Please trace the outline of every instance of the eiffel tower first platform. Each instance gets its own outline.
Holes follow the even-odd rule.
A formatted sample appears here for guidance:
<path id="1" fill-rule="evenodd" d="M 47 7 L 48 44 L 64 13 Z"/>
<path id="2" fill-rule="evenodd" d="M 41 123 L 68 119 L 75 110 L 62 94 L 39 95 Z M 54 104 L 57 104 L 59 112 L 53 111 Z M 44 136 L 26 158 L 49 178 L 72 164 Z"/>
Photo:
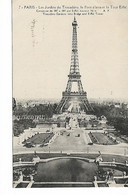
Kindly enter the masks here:
<path id="1" fill-rule="evenodd" d="M 76 113 L 80 113 L 78 112 L 83 111 L 88 114 L 89 114 L 93 112 L 93 109 L 89 103 L 87 98 L 87 94 L 83 89 L 82 83 L 81 81 L 81 77 L 79 69 L 78 51 L 77 44 L 77 22 L 75 16 L 72 25 L 73 29 L 72 44 L 72 52 L 71 59 L 70 72 L 68 76 L 68 80 L 67 84 L 66 89 L 63 93 L 62 91 L 62 98 L 56 109 L 57 113 L 67 112 Z M 72 91 L 72 90 L 74 83 L 77 89 L 78 90 Z"/>

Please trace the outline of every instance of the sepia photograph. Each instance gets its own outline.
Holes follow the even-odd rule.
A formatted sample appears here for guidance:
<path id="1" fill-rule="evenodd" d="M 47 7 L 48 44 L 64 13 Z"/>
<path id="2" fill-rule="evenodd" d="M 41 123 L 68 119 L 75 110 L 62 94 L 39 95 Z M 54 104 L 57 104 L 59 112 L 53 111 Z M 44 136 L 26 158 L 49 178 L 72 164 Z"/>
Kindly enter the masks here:
<path id="1" fill-rule="evenodd" d="M 13 0 L 12 3 L 12 156 L 13 160 L 12 165 L 13 178 L 12 185 L 13 188 L 29 188 L 82 187 L 86 188 L 113 187 L 128 187 L 128 0 L 89 0 L 69 1 L 63 0 L 59 1 L 43 0 Z"/>

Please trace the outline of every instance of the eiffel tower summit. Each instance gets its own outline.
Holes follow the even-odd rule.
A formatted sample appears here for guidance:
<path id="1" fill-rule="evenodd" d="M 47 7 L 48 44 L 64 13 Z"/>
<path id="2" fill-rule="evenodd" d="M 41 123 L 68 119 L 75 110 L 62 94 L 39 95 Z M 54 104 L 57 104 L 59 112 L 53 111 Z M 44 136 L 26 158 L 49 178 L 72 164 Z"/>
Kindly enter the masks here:
<path id="1" fill-rule="evenodd" d="M 87 97 L 87 93 L 88 92 L 84 91 L 81 80 L 81 77 L 79 69 L 78 49 L 77 42 L 77 22 L 75 17 L 74 16 L 74 20 L 72 23 L 73 30 L 72 41 L 72 50 L 71 59 L 70 72 L 68 76 L 68 80 L 67 84 L 66 89 L 63 93 L 62 91 L 62 98 L 60 102 L 57 107 L 57 113 L 69 112 L 74 113 L 78 113 L 82 111 L 83 111 L 88 114 L 92 113 L 93 111 L 93 109 L 89 103 Z"/>

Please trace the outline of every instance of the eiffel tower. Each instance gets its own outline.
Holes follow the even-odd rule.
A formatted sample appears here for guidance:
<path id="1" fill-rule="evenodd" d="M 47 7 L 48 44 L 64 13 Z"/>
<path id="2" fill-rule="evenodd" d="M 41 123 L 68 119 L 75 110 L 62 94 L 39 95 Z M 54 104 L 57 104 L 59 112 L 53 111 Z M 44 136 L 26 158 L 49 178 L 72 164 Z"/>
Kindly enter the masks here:
<path id="1" fill-rule="evenodd" d="M 89 103 L 87 98 L 87 94 L 83 89 L 82 83 L 81 81 L 81 77 L 79 69 L 78 51 L 77 44 L 77 22 L 75 17 L 74 16 L 74 20 L 72 23 L 73 30 L 72 43 L 72 52 L 71 59 L 70 72 L 68 76 L 68 80 L 67 84 L 66 89 L 63 93 L 62 91 L 62 98 L 56 109 L 57 113 L 61 113 L 66 111 L 76 113 L 80 113 L 78 112 L 83 111 L 87 113 L 87 114 L 92 112 L 93 110 L 93 109 Z M 77 86 L 77 90 L 76 91 L 72 91 L 72 88 L 74 84 Z"/>

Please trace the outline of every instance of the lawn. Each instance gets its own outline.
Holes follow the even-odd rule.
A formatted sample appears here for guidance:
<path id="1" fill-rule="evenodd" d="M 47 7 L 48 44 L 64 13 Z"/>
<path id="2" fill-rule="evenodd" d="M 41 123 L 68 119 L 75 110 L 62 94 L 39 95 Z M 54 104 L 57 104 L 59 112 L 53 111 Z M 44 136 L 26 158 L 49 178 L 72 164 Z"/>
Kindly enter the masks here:
<path id="1" fill-rule="evenodd" d="M 30 138 L 29 138 L 22 143 L 24 144 L 28 142 L 29 142 L 36 145 L 37 144 L 42 144 L 50 142 L 48 141 L 55 135 L 52 133 L 40 133 L 35 135 Z"/>
<path id="2" fill-rule="evenodd" d="M 89 134 L 90 137 L 93 142 L 94 143 L 106 145 L 112 145 L 117 144 L 115 142 L 108 137 L 106 137 L 108 136 L 102 133 L 96 132 L 92 132 L 94 133 Z"/>
<path id="3" fill-rule="evenodd" d="M 22 182 L 18 184 L 16 188 L 26 188 L 29 183 L 30 182 L 26 183 Z"/>

